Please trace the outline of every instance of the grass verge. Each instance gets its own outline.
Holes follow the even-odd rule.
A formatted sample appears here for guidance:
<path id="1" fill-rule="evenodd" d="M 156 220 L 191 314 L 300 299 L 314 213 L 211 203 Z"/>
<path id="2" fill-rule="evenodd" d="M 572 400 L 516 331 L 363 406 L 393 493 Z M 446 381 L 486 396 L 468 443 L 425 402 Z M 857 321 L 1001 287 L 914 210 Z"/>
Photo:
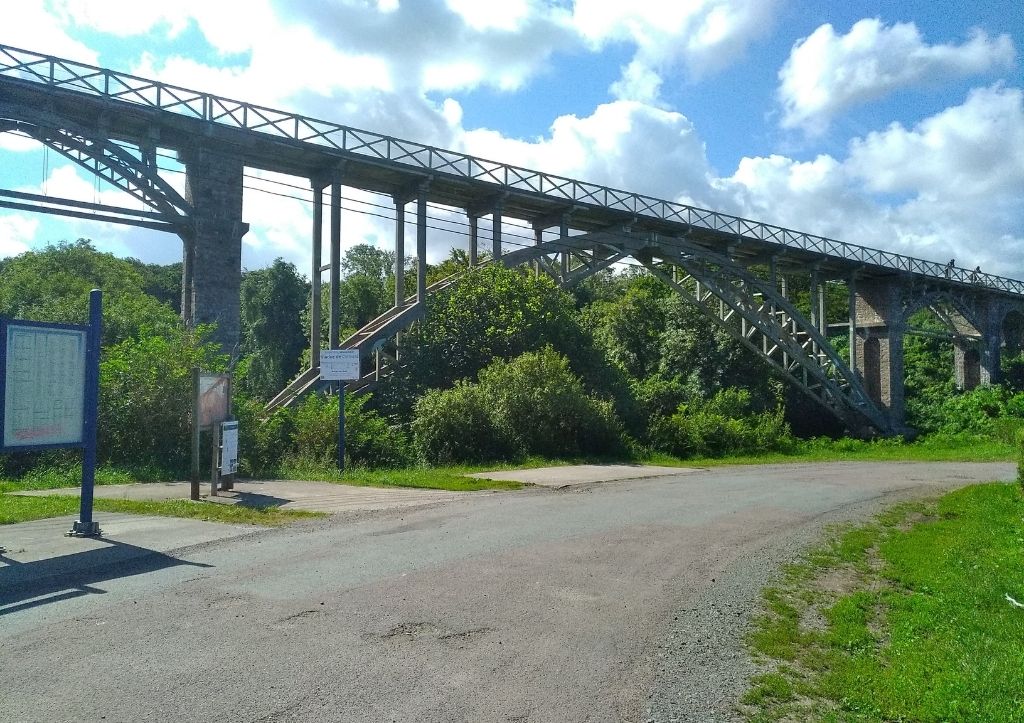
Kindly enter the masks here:
<path id="1" fill-rule="evenodd" d="M 1024 688 L 1020 684 L 1024 661 L 1024 611 L 1009 600 L 1024 600 L 1024 496 L 1018 486 L 993 483 L 963 488 L 935 501 L 905 504 L 883 514 L 870 524 L 840 532 L 825 546 L 808 554 L 803 562 L 788 567 L 780 584 L 764 592 L 764 609 L 747 641 L 769 670 L 754 680 L 742 703 L 751 720 L 892 721 L 1024 721 Z"/>
<path id="2" fill-rule="evenodd" d="M 227 523 L 277 526 L 301 519 L 324 516 L 320 513 L 270 508 L 257 509 L 244 506 L 182 500 L 154 501 L 142 501 L 96 498 L 93 505 L 96 511 L 168 516 Z M 0 494 L 0 525 L 17 523 L 31 520 L 77 514 L 80 502 L 77 496 L 56 495 L 44 496 L 23 496 Z"/>

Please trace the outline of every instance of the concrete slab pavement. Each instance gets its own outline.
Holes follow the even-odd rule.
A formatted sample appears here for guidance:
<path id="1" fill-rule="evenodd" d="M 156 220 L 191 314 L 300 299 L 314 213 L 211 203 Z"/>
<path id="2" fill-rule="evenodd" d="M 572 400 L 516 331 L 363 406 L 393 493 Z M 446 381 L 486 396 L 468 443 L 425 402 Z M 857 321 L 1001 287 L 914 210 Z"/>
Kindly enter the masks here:
<path id="1" fill-rule="evenodd" d="M 254 526 L 216 523 L 169 517 L 101 513 L 96 516 L 103 534 L 98 538 L 70 538 L 63 534 L 71 528 L 76 516 L 65 516 L 0 526 L 0 543 L 5 549 L 0 554 L 0 615 L 37 604 L 56 596 L 64 598 L 103 591 L 93 587 L 97 582 L 174 566 L 195 564 L 176 556 L 175 552 L 197 545 L 236 538 L 267 529 Z"/>
<path id="2" fill-rule="evenodd" d="M 516 481 L 523 483 L 555 488 L 561 488 L 578 485 L 621 480 L 689 474 L 704 471 L 700 468 L 670 467 L 647 465 L 610 465 L 573 465 L 517 470 L 509 470 L 475 473 L 468 476 L 484 479 Z"/>
<path id="3" fill-rule="evenodd" d="M 203 496 L 212 501 L 241 504 L 256 507 L 271 507 L 331 513 L 354 511 L 374 511 L 427 505 L 473 495 L 487 494 L 483 492 L 454 492 L 430 489 L 361 487 L 324 482 L 268 480 L 235 482 L 233 490 L 220 492 L 216 498 L 209 497 L 210 483 L 202 484 Z M 120 485 L 100 485 L 95 487 L 95 496 L 100 498 L 146 500 L 189 499 L 190 482 L 157 482 Z M 13 493 L 24 495 L 79 495 L 79 487 L 45 490 L 36 490 Z"/>

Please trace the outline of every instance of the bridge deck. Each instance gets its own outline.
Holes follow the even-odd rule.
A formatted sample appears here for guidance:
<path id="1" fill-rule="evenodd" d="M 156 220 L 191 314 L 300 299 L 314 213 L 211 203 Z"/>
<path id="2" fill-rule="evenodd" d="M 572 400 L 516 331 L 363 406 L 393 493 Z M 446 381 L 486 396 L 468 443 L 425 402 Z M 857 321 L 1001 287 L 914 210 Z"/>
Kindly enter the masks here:
<path id="1" fill-rule="evenodd" d="M 0 132 L 14 128 L 1 119 L 75 131 L 72 126 L 118 140 L 181 151 L 206 142 L 239 157 L 250 167 L 312 178 L 333 172 L 344 160 L 343 184 L 365 190 L 401 196 L 429 178 L 429 201 L 486 214 L 496 200 L 502 199 L 502 214 L 542 226 L 556 226 L 561 215 L 571 210 L 571 228 L 584 233 L 621 225 L 670 237 L 685 235 L 688 241 L 750 261 L 775 257 L 779 268 L 817 263 L 823 275 L 841 277 L 857 270 L 862 278 L 906 274 L 1024 296 L 1024 282 L 852 244 L 700 208 L 496 162 L 329 122 L 250 104 L 16 48 L 0 45 Z"/>

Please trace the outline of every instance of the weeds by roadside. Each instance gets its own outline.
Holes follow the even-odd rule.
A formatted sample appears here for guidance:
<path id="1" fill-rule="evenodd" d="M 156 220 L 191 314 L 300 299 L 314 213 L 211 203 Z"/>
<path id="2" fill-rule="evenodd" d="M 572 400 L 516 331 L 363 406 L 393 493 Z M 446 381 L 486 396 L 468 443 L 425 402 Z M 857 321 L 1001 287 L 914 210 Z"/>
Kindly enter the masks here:
<path id="1" fill-rule="evenodd" d="M 767 667 L 742 700 L 745 711 L 755 721 L 798 720 L 1024 720 L 1024 689 L 1020 688 L 1024 643 L 1024 611 L 1010 602 L 1024 598 L 1024 497 L 1017 486 L 994 483 L 963 488 L 932 502 L 904 504 L 878 517 L 872 524 L 840 532 L 826 545 L 785 570 L 781 584 L 764 592 L 764 612 L 756 621 L 748 642 Z"/>
<path id="2" fill-rule="evenodd" d="M 160 515 L 226 523 L 276 526 L 303 519 L 324 516 L 320 513 L 295 510 L 283 510 L 272 508 L 254 508 L 245 506 L 183 500 L 145 501 L 95 498 L 94 509 L 101 512 L 117 512 L 144 515 Z M 46 496 L 23 496 L 4 494 L 0 496 L 0 525 L 74 514 L 79 511 L 80 500 L 77 496 L 56 495 Z"/>

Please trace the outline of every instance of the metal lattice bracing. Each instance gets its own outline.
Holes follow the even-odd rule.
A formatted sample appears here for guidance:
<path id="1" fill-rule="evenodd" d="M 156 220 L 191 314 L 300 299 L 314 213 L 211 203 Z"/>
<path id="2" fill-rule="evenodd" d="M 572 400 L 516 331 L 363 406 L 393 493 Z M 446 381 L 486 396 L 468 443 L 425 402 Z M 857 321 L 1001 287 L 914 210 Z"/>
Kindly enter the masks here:
<path id="1" fill-rule="evenodd" d="M 161 214 L 162 218 L 170 224 L 184 225 L 187 217 L 192 211 L 191 205 L 160 175 L 154 159 L 138 149 L 125 144 L 120 144 L 103 137 L 95 137 L 65 128 L 53 129 L 27 123 L 19 122 L 14 129 L 36 140 L 66 157 L 96 176 L 127 193 Z"/>
<path id="2" fill-rule="evenodd" d="M 896 432 L 887 416 L 872 402 L 860 381 L 819 329 L 779 292 L 773 279 L 764 279 L 726 257 L 711 254 L 680 239 L 646 238 L 622 230 L 566 237 L 517 250 L 501 257 L 500 262 L 509 266 L 541 261 L 541 268 L 563 286 L 571 286 L 625 258 L 636 258 L 654 274 L 787 379 L 832 413 L 855 428 L 870 426 L 885 434 Z M 345 341 L 342 347 L 369 350 L 373 344 L 420 319 L 425 310 L 410 298 L 405 305 L 393 308 Z M 318 386 L 316 375 L 312 370 L 296 380 L 270 404 L 271 409 L 287 405 Z M 395 362 L 389 358 L 363 379 L 348 386 L 354 392 L 370 391 Z M 432 294 L 450 286 L 461 274 L 434 284 L 429 290 Z M 561 266 L 551 258 L 567 254 L 571 262 Z"/>
<path id="3" fill-rule="evenodd" d="M 641 260 L 650 271 L 705 314 L 710 319 L 824 407 L 855 428 L 869 424 L 885 434 L 895 431 L 888 419 L 871 400 L 857 376 L 841 358 L 828 340 L 796 307 L 777 290 L 774 281 L 762 278 L 723 257 L 690 253 L 680 248 L 677 252 L 665 252 L 661 262 Z"/>
<path id="4" fill-rule="evenodd" d="M 360 164 L 414 176 L 461 182 L 464 189 L 489 187 L 486 193 L 524 202 L 541 201 L 573 209 L 579 220 L 593 213 L 631 218 L 667 233 L 670 227 L 682 232 L 700 231 L 717 244 L 727 238 L 763 249 L 819 256 L 850 267 L 859 266 L 978 286 L 1024 296 L 1024 282 L 818 236 L 715 211 L 493 161 L 326 121 L 195 91 L 156 81 L 0 44 L 0 88 L 44 88 L 53 93 L 72 92 L 80 97 L 89 96 L 109 105 L 155 111 L 168 118 L 192 122 L 200 128 L 238 131 L 281 143 L 275 148 L 320 149 L 324 155 L 350 159 Z M 293 159 L 281 162 L 281 172 L 294 172 Z M 0 102 L 0 118 L 9 114 Z"/>

